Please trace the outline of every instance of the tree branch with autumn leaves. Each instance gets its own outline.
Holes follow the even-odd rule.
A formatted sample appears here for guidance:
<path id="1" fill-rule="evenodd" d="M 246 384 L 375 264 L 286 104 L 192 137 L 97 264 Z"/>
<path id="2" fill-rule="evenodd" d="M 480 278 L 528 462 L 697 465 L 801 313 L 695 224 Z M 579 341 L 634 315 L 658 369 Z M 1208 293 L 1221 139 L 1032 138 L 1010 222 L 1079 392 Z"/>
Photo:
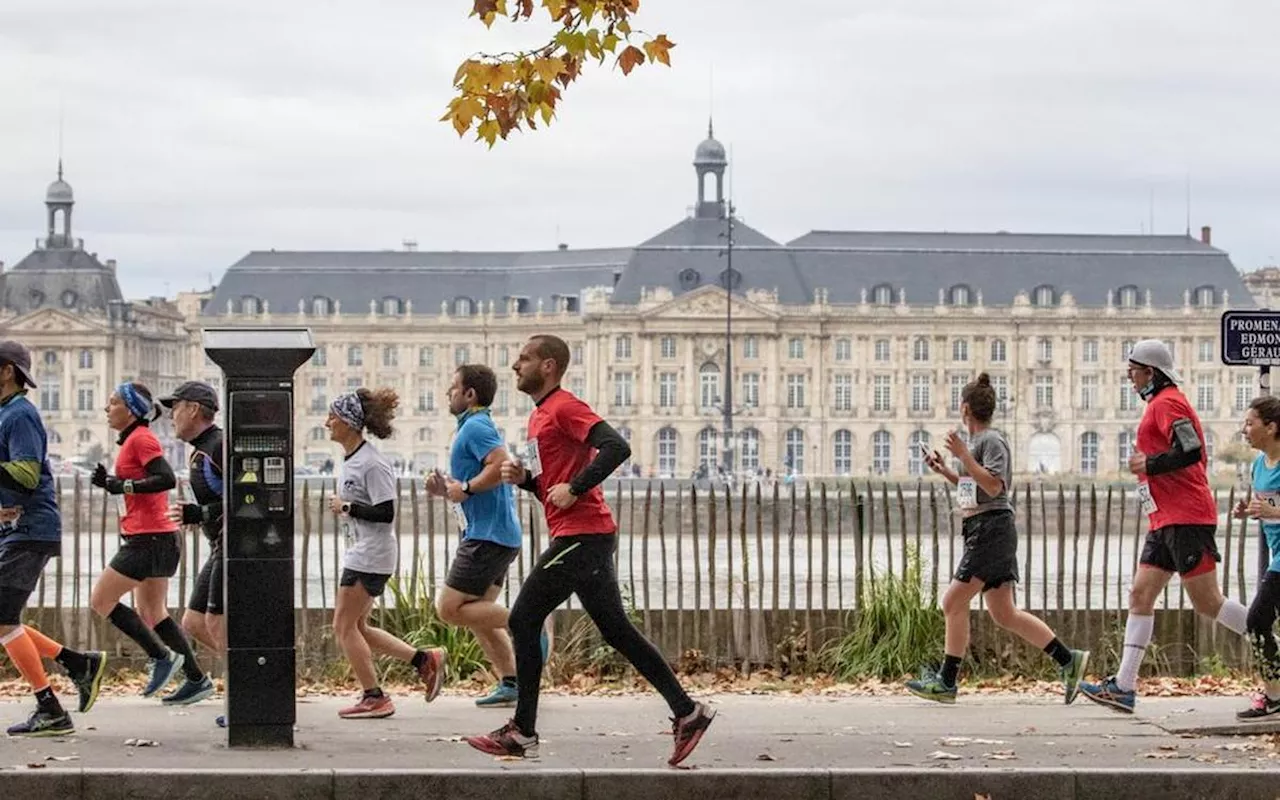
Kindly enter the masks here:
<path id="1" fill-rule="evenodd" d="M 638 11 L 641 0 L 540 0 L 540 6 L 560 28 L 549 42 L 538 48 L 522 52 L 472 56 L 461 63 L 453 80 L 457 92 L 441 121 L 449 121 L 461 137 L 474 128 L 477 141 L 485 141 L 491 149 L 499 138 L 506 140 L 511 132 L 526 127 L 535 131 L 539 120 L 548 126 L 555 116 L 562 93 L 591 61 L 602 65 L 610 56 L 625 75 L 646 62 L 670 65 L 669 51 L 676 45 L 663 34 L 651 37 L 631 27 L 631 19 Z M 531 19 L 535 12 L 535 0 L 475 0 L 471 16 L 477 17 L 489 28 L 500 17 L 516 22 Z"/>

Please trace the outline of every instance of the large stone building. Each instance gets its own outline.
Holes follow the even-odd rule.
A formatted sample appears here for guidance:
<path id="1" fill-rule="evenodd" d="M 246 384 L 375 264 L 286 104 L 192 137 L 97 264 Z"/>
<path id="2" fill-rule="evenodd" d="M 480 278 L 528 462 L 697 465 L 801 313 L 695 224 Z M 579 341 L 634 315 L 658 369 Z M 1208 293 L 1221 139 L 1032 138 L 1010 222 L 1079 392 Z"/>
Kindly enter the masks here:
<path id="1" fill-rule="evenodd" d="M 1227 255 L 1208 241 L 1187 236 L 1041 235 L 814 231 L 784 245 L 734 217 L 724 199 L 725 148 L 710 135 L 696 150 L 697 203 L 692 214 L 639 245 L 609 249 L 532 252 L 252 252 L 230 267 L 212 295 L 179 300 L 201 314 L 191 321 L 191 370 L 214 380 L 216 372 L 197 347 L 199 325 L 308 326 L 320 349 L 298 375 L 298 458 L 317 465 L 334 456 L 322 425 L 331 397 L 359 385 L 393 385 L 405 397 L 397 436 L 384 447 L 394 459 L 417 470 L 444 463 L 453 427 L 443 396 L 454 364 L 486 362 L 504 374 L 522 343 L 535 332 L 554 332 L 572 343 L 574 360 L 566 385 L 589 400 L 632 441 L 634 469 L 641 474 L 684 476 L 722 461 L 725 381 L 732 387 L 734 468 L 820 475 L 907 475 L 921 472 L 920 444 L 936 446 L 958 422 L 959 389 L 981 371 L 990 371 L 1002 401 L 997 422 L 1015 441 L 1015 465 L 1022 471 L 1115 474 L 1128 457 L 1142 405 L 1124 378 L 1125 349 L 1141 337 L 1170 341 L 1213 446 L 1234 436 L 1255 380 L 1248 370 L 1232 372 L 1219 364 L 1217 335 L 1223 308 L 1255 305 Z M 529 402 L 503 379 L 493 413 L 511 441 L 521 440 Z M 726 311 L 731 311 L 731 353 L 726 350 Z"/>
<path id="2" fill-rule="evenodd" d="M 59 164 L 58 177 L 46 192 L 46 235 L 36 241 L 35 249 L 10 269 L 0 262 L 0 337 L 22 341 L 32 352 L 34 377 L 40 387 L 32 393 L 48 428 L 51 455 L 55 462 L 106 460 L 115 450 L 115 435 L 106 424 L 104 407 L 113 388 L 124 380 L 139 380 L 158 393 L 173 389 L 186 368 L 189 336 L 184 317 L 173 304 L 162 298 L 125 301 L 118 282 L 116 261 L 101 262 L 96 254 L 85 250 L 84 241 L 73 236 L 72 220 L 75 198 Z M 182 444 L 174 439 L 166 418 L 154 426 L 171 459 L 182 459 Z"/>

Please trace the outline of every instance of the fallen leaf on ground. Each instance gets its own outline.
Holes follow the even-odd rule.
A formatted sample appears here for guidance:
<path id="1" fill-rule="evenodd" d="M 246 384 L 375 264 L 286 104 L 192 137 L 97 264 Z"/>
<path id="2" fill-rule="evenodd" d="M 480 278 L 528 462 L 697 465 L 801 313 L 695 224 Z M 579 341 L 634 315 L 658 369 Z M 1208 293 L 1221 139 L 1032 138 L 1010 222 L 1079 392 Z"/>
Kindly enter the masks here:
<path id="1" fill-rule="evenodd" d="M 773 756 L 767 753 L 761 753 L 756 756 L 756 760 L 760 761 L 771 762 L 776 760 Z"/>
<path id="2" fill-rule="evenodd" d="M 1191 754 L 1165 751 L 1143 753 L 1143 757 L 1148 759 L 1169 760 L 1190 758 Z"/>
<path id="3" fill-rule="evenodd" d="M 939 750 L 940 751 L 935 751 L 929 755 L 929 758 L 936 760 L 961 760 L 964 758 L 960 755 L 951 753 Z"/>
<path id="4" fill-rule="evenodd" d="M 34 763 L 29 763 L 25 766 L 29 769 L 44 769 L 46 765 L 44 763 L 32 762 Z"/>
<path id="5" fill-rule="evenodd" d="M 913 742 L 902 742 L 894 741 L 893 743 L 895 747 L 902 748 L 907 748 L 913 746 Z"/>
<path id="6" fill-rule="evenodd" d="M 152 740 L 140 738 L 131 738 L 125 740 L 124 745 L 128 747 L 156 747 L 160 746 L 160 742 Z"/>
<path id="7" fill-rule="evenodd" d="M 44 760 L 49 761 L 62 762 L 77 761 L 80 757 L 77 755 L 61 756 L 47 755 Z"/>
<path id="8" fill-rule="evenodd" d="M 1017 757 L 1015 751 L 1011 750 L 1002 750 L 983 754 L 983 759 L 996 760 L 1015 760 Z"/>
<path id="9" fill-rule="evenodd" d="M 974 800 L 992 800 L 992 796 L 989 794 L 981 794 L 975 793 Z"/>

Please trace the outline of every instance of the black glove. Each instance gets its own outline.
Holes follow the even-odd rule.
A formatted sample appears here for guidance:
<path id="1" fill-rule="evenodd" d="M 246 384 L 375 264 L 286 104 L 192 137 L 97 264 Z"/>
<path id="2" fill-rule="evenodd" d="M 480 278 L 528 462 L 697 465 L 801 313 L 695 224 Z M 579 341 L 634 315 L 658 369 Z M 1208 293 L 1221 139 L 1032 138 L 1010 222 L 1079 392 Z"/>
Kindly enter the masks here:
<path id="1" fill-rule="evenodd" d="M 93 485 L 103 489 L 110 494 L 123 494 L 123 482 L 119 479 L 108 474 L 105 467 L 101 464 L 97 464 L 91 480 Z"/>

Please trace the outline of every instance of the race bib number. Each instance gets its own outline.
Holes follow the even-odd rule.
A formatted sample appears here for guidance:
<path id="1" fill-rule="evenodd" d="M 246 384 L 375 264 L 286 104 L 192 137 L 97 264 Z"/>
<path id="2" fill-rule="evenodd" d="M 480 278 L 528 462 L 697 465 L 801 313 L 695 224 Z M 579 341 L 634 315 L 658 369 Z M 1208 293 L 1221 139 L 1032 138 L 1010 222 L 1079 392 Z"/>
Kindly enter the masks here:
<path id="1" fill-rule="evenodd" d="M 341 531 L 346 548 L 350 549 L 354 547 L 356 539 L 353 527 L 349 522 L 343 521 L 341 524 Z"/>
<path id="2" fill-rule="evenodd" d="M 1138 485 L 1137 494 L 1142 511 L 1148 515 L 1152 515 L 1158 511 L 1158 507 L 1152 496 L 1149 485 L 1144 482 Z"/>
<path id="3" fill-rule="evenodd" d="M 1276 507 L 1280 498 L 1280 493 L 1264 491 L 1255 492 L 1255 497 L 1273 507 Z"/>
<path id="4" fill-rule="evenodd" d="M 462 504 L 456 503 L 450 503 L 450 509 L 452 513 L 459 532 L 465 532 L 468 526 L 468 521 L 464 510 Z"/>
<path id="5" fill-rule="evenodd" d="M 522 464 L 529 472 L 532 477 L 536 478 L 540 476 L 542 472 L 542 467 L 538 445 L 536 439 L 526 443 L 522 450 L 520 458 Z"/>
<path id="6" fill-rule="evenodd" d="M 978 505 L 976 481 L 971 477 L 960 477 L 957 486 L 957 506 L 963 510 L 970 510 L 976 508 Z"/>

